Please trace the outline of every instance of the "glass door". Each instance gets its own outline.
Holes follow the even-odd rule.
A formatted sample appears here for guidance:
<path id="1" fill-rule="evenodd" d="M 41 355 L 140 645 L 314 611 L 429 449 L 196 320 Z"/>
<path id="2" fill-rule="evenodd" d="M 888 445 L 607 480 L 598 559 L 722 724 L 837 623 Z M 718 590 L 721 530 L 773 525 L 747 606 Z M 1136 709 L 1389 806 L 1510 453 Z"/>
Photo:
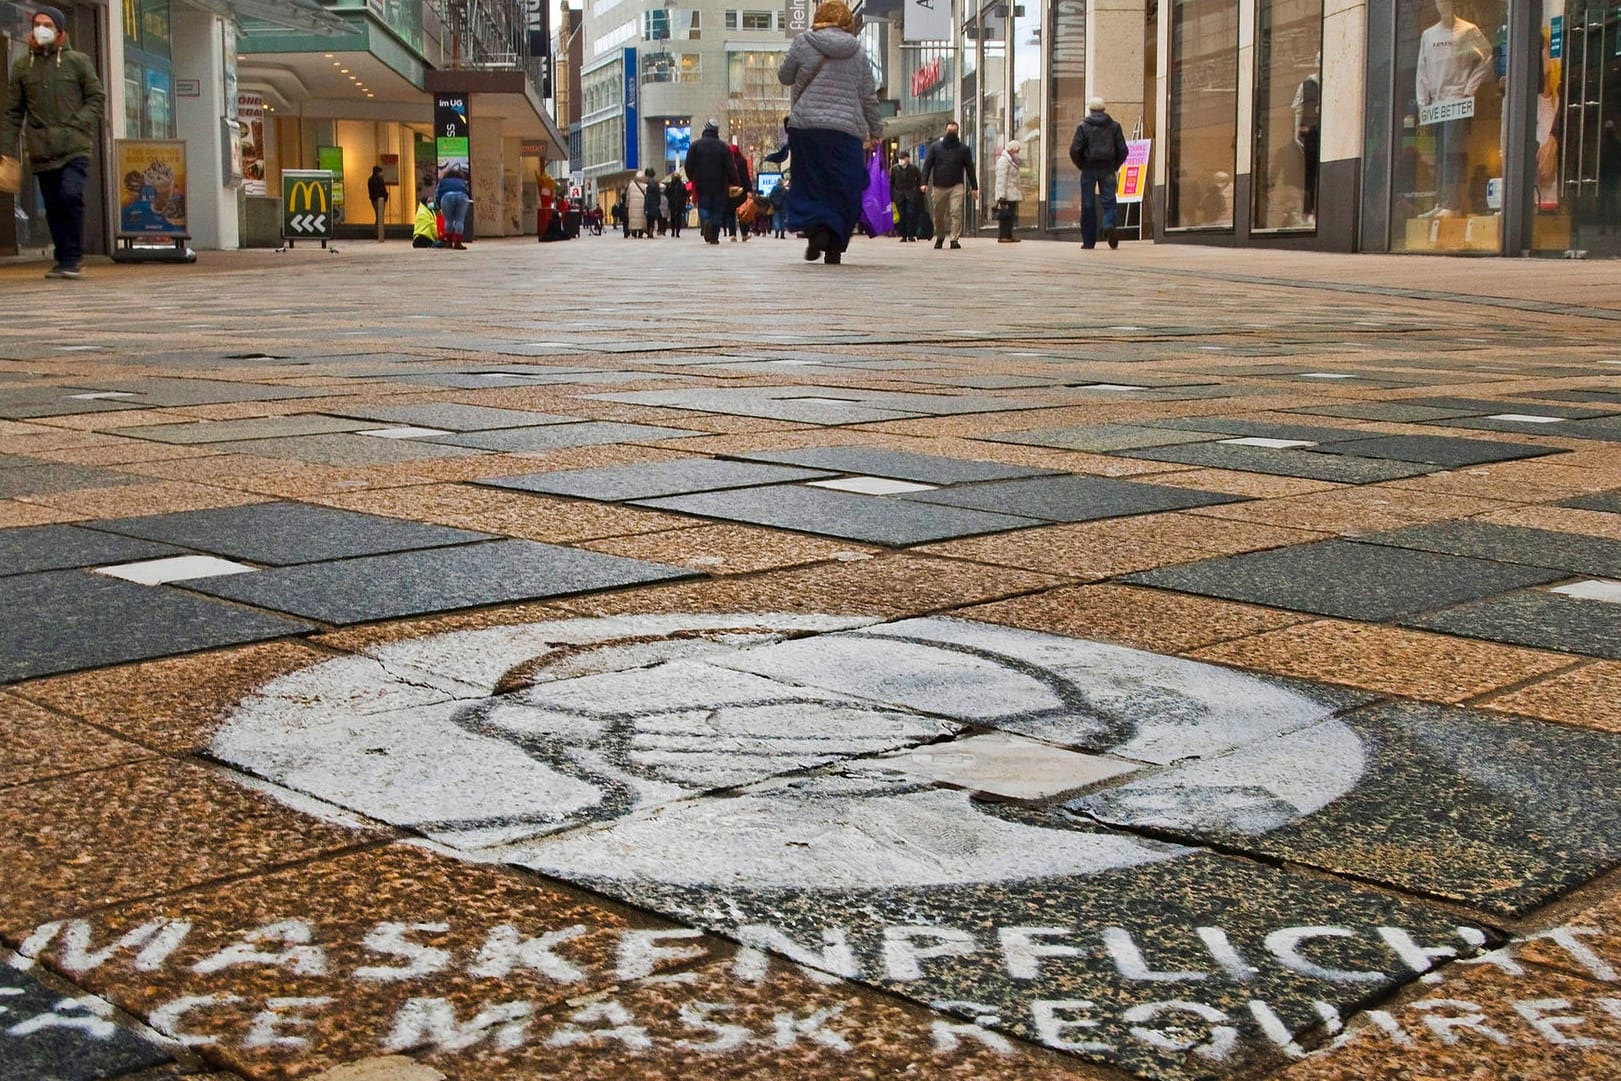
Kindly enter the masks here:
<path id="1" fill-rule="evenodd" d="M 1621 109 L 1621 7 L 1613 0 L 1565 0 L 1563 19 L 1550 21 L 1563 32 L 1561 47 L 1554 48 L 1554 34 L 1547 34 L 1549 81 L 1538 104 L 1537 198 L 1539 210 L 1552 210 L 1558 223 L 1546 228 L 1550 235 L 1536 237 L 1538 249 L 1555 250 L 1561 247 L 1612 257 L 1621 255 Z M 1558 135 L 1558 147 L 1550 147 L 1543 136 L 1545 108 L 1560 114 L 1547 119 L 1548 129 Z M 1562 73 L 1562 94 L 1550 93 Z"/>

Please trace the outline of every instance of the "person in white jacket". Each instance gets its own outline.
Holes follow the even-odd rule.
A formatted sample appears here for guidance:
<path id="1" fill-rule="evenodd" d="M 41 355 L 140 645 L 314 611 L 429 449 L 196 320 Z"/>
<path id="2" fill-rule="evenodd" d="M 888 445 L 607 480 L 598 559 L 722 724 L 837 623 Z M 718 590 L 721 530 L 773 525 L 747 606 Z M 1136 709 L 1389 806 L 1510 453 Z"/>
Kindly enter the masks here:
<path id="1" fill-rule="evenodd" d="M 994 165 L 994 195 L 999 226 L 999 243 L 1015 243 L 1019 240 L 1013 236 L 1013 228 L 1022 196 L 1020 181 L 1022 143 L 1016 139 L 1010 139 L 996 158 Z"/>

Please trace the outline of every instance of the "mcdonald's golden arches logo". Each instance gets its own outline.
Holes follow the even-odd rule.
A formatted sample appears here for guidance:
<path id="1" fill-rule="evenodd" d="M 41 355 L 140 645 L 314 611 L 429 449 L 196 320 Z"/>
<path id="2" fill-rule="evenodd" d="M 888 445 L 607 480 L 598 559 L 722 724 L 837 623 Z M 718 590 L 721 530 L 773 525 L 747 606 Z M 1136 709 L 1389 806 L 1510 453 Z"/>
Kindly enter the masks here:
<path id="1" fill-rule="evenodd" d="M 293 181 L 289 186 L 286 211 L 291 214 L 312 212 L 317 210 L 316 203 L 319 202 L 318 213 L 328 213 L 328 197 L 326 185 L 317 180 Z M 302 194 L 302 206 L 298 201 Z"/>

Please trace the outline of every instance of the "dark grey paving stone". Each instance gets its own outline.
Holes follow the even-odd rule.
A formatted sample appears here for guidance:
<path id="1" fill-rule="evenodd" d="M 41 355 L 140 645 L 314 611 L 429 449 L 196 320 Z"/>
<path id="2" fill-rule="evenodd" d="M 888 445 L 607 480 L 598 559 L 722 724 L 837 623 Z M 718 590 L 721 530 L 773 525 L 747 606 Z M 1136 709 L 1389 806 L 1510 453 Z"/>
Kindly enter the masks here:
<path id="1" fill-rule="evenodd" d="M 1099 477 L 1069 475 L 1002 481 L 905 494 L 897 498 L 1042 519 L 1055 522 L 1077 522 L 1152 513 L 1244 501 L 1245 497 L 1186 488 L 1156 485 Z"/>
<path id="2" fill-rule="evenodd" d="M 1111 826 L 1303 864 L 1421 896 L 1444 898 L 1510 917 L 1524 915 L 1621 863 L 1621 802 L 1612 772 L 1621 741 L 1615 734 L 1415 703 L 1397 703 L 1362 709 L 1233 753 L 1137 777 L 1067 805 L 1077 815 Z M 1278 755 L 1300 763 L 1293 781 L 1308 786 L 1313 775 L 1341 767 L 1359 775 L 1352 789 L 1324 806 L 1303 805 L 1296 788 L 1256 781 Z"/>
<path id="3" fill-rule="evenodd" d="M 1190 431 L 1134 425 L 1101 425 L 1064 427 L 979 435 L 973 437 L 982 441 L 1047 447 L 1095 453 L 1111 451 L 1212 441 L 1220 437 L 1207 431 Z"/>
<path id="4" fill-rule="evenodd" d="M 635 505 L 711 518 L 769 526 L 884 545 L 904 546 L 1041 525 L 1036 519 L 881 497 L 867 496 L 797 485 L 784 485 L 703 493 L 635 501 Z"/>
<path id="5" fill-rule="evenodd" d="M 1412 550 L 1332 540 L 1187 564 L 1126 576 L 1125 582 L 1356 620 L 1382 621 L 1568 577 L 1562 572 Z"/>
<path id="6" fill-rule="evenodd" d="M 53 388 L 53 393 L 46 395 L 30 395 L 27 400 L 10 400 L 0 401 L 0 420 L 27 420 L 99 412 L 126 410 L 142 406 L 125 399 L 72 399 L 72 393 L 88 393 L 70 388 Z"/>
<path id="7" fill-rule="evenodd" d="M 1383 402 L 1348 405 L 1335 405 L 1290 409 L 1285 412 L 1397 423 L 1411 423 L 1474 415 L 1471 410 L 1448 409 L 1431 406 L 1406 404 L 1398 402 Z"/>
<path id="8" fill-rule="evenodd" d="M 163 1065 L 172 1059 L 167 1052 L 103 1018 L 72 996 L 44 985 L 28 973 L 8 968 L 0 969 L 0 1081 L 100 1081 Z"/>
<path id="9" fill-rule="evenodd" d="M 171 545 L 123 536 L 116 536 L 72 525 L 48 525 L 0 530 L 0 576 L 123 563 L 181 554 L 182 550 Z"/>
<path id="10" fill-rule="evenodd" d="M 399 464 L 434 459 L 469 457 L 480 453 L 476 449 L 442 445 L 419 438 L 399 439 L 365 436 L 352 433 L 334 433 L 323 435 L 236 441 L 211 445 L 222 452 L 286 459 L 314 464 L 341 467 Z"/>
<path id="11" fill-rule="evenodd" d="M 1462 417 L 1429 422 L 1436 426 L 1442 427 L 1494 432 L 1522 436 L 1544 436 L 1558 438 L 1599 439 L 1621 438 L 1621 428 L 1614 437 L 1601 429 L 1597 430 L 1583 426 L 1594 422 L 1560 420 L 1555 423 L 1519 421 L 1486 417 Z M 1535 416 L 1540 413 L 1540 409 L 1534 407 L 1517 411 Z"/>
<path id="12" fill-rule="evenodd" d="M 1598 404 L 1612 404 L 1621 407 L 1621 391 L 1575 389 L 1577 390 L 1558 390 L 1522 392 L 1508 396 L 1517 399 L 1531 399 L 1553 401 L 1591 402 Z"/>
<path id="13" fill-rule="evenodd" d="M 251 505 L 98 521 L 87 524 L 93 529 L 177 545 L 254 563 L 278 566 L 451 545 L 492 539 L 489 534 L 357 512 L 290 502 L 271 502 Z"/>
<path id="14" fill-rule="evenodd" d="M 574 423 L 463 433 L 451 436 L 435 436 L 411 441 L 481 450 L 521 453 L 572 447 L 667 439 L 706 435 L 711 433 L 691 430 L 612 422 L 582 421 Z"/>
<path id="15" fill-rule="evenodd" d="M 557 596 L 698 576 L 685 569 L 529 541 L 505 540 L 491 543 L 376 555 L 189 582 L 187 589 L 338 625 Z"/>
<path id="16" fill-rule="evenodd" d="M 1621 660 L 1621 605 L 1544 591 L 1529 591 L 1488 599 L 1402 620 L 1403 625 L 1489 641 Z"/>
<path id="17" fill-rule="evenodd" d="M 1380 544 L 1567 571 L 1573 574 L 1621 578 L 1621 542 L 1599 537 L 1532 528 L 1463 520 L 1423 525 L 1359 538 L 1359 542 Z"/>
<path id="18" fill-rule="evenodd" d="M 369 426 L 363 422 L 316 414 L 297 414 L 288 416 L 240 419 L 224 421 L 129 427 L 119 429 L 118 435 L 178 445 L 192 445 L 349 432 Z"/>
<path id="19" fill-rule="evenodd" d="M 1054 470 L 1027 466 L 1005 465 L 1000 463 L 902 452 L 873 447 L 851 446 L 832 446 L 735 454 L 728 457 L 749 461 L 777 463 L 835 472 L 883 477 L 920 483 L 942 485 L 1060 474 Z"/>
<path id="20" fill-rule="evenodd" d="M 1564 452 L 1561 448 L 1493 441 L 1432 436 L 1380 436 L 1323 445 L 1314 449 L 1312 453 L 1352 455 L 1360 457 L 1422 463 L 1449 468 L 1536 457 Z"/>
<path id="21" fill-rule="evenodd" d="M 341 387 L 284 386 L 258 383 L 184 378 L 152 377 L 111 382 L 102 389 L 135 393 L 139 397 L 128 400 L 143 407 L 192 405 L 283 400 L 325 397 L 346 393 Z"/>
<path id="22" fill-rule="evenodd" d="M 0 683 L 28 678 L 306 633 L 316 629 L 304 623 L 217 603 L 167 587 L 148 587 L 76 569 L 0 578 Z"/>
<path id="23" fill-rule="evenodd" d="M 1218 468 L 1348 484 L 1366 484 L 1426 474 L 1435 471 L 1433 466 L 1388 460 L 1319 454 L 1296 448 L 1275 449 L 1208 442 L 1181 446 L 1146 448 L 1111 452 L 1118 456 L 1212 468 Z"/>
<path id="24" fill-rule="evenodd" d="M 1512 400 L 1479 399 L 1452 397 L 1428 397 L 1422 398 L 1403 399 L 1397 404 L 1424 406 L 1458 411 L 1460 415 L 1484 416 L 1508 413 L 1529 413 L 1563 417 L 1567 419 L 1584 419 L 1609 415 L 1614 411 L 1564 406 L 1542 406 L 1535 408 L 1528 408 Z M 1523 395 L 1509 395 L 1508 398 L 1519 398 Z"/>
<path id="25" fill-rule="evenodd" d="M 391 424 L 442 429 L 455 432 L 488 430 L 576 422 L 579 418 L 538 412 L 485 407 L 452 403 L 431 403 L 418 405 L 382 406 L 339 411 L 340 415 Z M 362 424 L 363 428 L 379 428 L 380 424 Z"/>
<path id="26" fill-rule="evenodd" d="M 826 471 L 765 464 L 707 459 L 696 459 L 490 478 L 476 482 L 482 486 L 610 501 L 618 501 L 820 479 L 835 475 Z"/>
<path id="27" fill-rule="evenodd" d="M 1621 514 L 1621 490 L 1585 495 L 1561 501 L 1558 506 L 1577 509 Z"/>
<path id="28" fill-rule="evenodd" d="M 1369 433 L 1347 428 L 1299 425 L 1262 420 L 1216 417 L 1192 417 L 1144 421 L 1145 426 L 1178 430 L 1216 433 L 1225 438 L 1250 437 L 1296 440 L 1324 443 L 1365 439 Z"/>
<path id="29" fill-rule="evenodd" d="M 108 470 L 16 456 L 14 464 L 0 470 L 0 498 L 59 493 L 88 489 L 125 486 L 143 482 L 144 478 Z"/>
<path id="30" fill-rule="evenodd" d="M 1558 429 L 1547 434 L 1570 438 L 1594 439 L 1621 442 L 1621 417 L 1608 416 L 1600 418 L 1578 420 L 1565 424 L 1548 427 Z"/>
<path id="31" fill-rule="evenodd" d="M 1399 928 L 1425 944 L 1469 955 L 1498 937 L 1436 907 L 1361 886 L 1077 824 L 1053 812 L 978 801 L 865 763 L 752 785 L 720 797 L 706 796 L 542 842 L 508 857 L 514 863 L 769 949 L 1032 1041 L 1060 1045 L 1082 1059 L 1169 1081 L 1269 1075 L 1288 1059 L 1264 1033 L 1262 1021 L 1293 1035 L 1322 1023 L 1315 1001 L 1347 1013 L 1418 976 L 1381 937 L 1380 927 Z M 1221 1020 L 1220 1053 L 1188 1053 L 1211 1038 L 1210 1022 Z M 1206 942 L 1230 947 L 1223 967 Z"/>

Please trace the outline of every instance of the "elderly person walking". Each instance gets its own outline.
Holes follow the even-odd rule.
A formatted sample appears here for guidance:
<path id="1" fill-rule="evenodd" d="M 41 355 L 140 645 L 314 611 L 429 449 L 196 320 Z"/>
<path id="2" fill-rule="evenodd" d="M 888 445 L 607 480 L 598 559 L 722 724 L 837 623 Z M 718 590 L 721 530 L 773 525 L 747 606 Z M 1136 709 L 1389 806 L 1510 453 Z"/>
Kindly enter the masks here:
<path id="1" fill-rule="evenodd" d="M 844 0 L 823 0 L 815 10 L 812 29 L 796 36 L 777 72 L 780 83 L 792 86 L 788 135 L 794 175 L 787 206 L 788 226 L 807 235 L 806 261 L 821 256 L 826 264 L 839 264 L 861 213 L 863 193 L 869 181 L 863 151 L 881 139 L 882 128 L 871 65 L 855 33 L 855 20 Z"/>
<path id="2" fill-rule="evenodd" d="M 1013 230 L 1022 196 L 1020 182 L 1022 143 L 1016 139 L 1010 139 L 996 159 L 994 170 L 994 193 L 999 230 L 999 243 L 1015 243 L 1019 240 L 1013 236 Z"/>

